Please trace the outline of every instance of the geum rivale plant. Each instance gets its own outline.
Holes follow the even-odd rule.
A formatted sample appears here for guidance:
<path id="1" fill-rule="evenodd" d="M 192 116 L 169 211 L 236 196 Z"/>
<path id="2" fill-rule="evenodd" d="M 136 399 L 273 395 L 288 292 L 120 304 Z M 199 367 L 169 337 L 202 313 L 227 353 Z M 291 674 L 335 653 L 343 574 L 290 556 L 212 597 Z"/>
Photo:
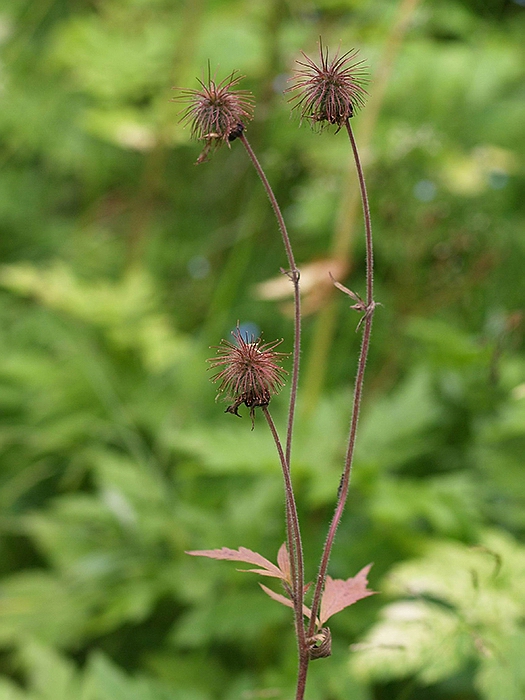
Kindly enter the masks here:
<path id="1" fill-rule="evenodd" d="M 355 50 L 331 58 L 319 41 L 319 64 L 304 54 L 293 76 L 290 91 L 293 108 L 314 126 L 332 125 L 347 132 L 357 171 L 364 216 L 366 244 L 366 294 L 364 299 L 335 280 L 334 285 L 353 300 L 352 308 L 362 314 L 356 330 L 363 331 L 355 383 L 347 449 L 334 512 L 322 553 L 310 605 L 305 604 L 305 596 L 311 586 L 305 585 L 302 541 L 291 474 L 292 439 L 298 387 L 301 341 L 300 276 L 285 222 L 269 182 L 246 136 L 246 126 L 253 116 L 254 100 L 249 92 L 236 88 L 242 77 L 235 72 L 218 84 L 211 76 L 196 89 L 182 89 L 175 100 L 185 103 L 182 120 L 191 125 L 191 134 L 205 144 L 196 163 L 203 163 L 214 149 L 237 140 L 241 142 L 260 178 L 272 205 L 282 237 L 288 263 L 288 269 L 281 271 L 290 278 L 294 293 L 294 336 L 290 397 L 285 443 L 280 437 L 269 410 L 270 399 L 282 388 L 286 372 L 280 367 L 284 354 L 276 351 L 280 341 L 262 343 L 260 338 L 246 337 L 238 327 L 233 332 L 233 342 L 222 340 L 215 357 L 208 361 L 215 371 L 212 380 L 219 383 L 219 390 L 230 403 L 225 411 L 239 416 L 238 410 L 243 404 L 249 409 L 253 428 L 256 409 L 260 409 L 266 419 L 278 453 L 284 481 L 286 518 L 286 543 L 279 549 L 276 565 L 257 553 L 243 547 L 190 551 L 190 555 L 241 562 L 254 566 L 246 571 L 280 579 L 284 593 L 277 593 L 261 584 L 264 591 L 273 599 L 293 609 L 299 660 L 296 700 L 303 700 L 309 663 L 313 659 L 329 656 L 331 652 L 331 635 L 326 623 L 331 616 L 372 593 L 367 587 L 368 565 L 355 576 L 344 580 L 332 579 L 327 573 L 332 548 L 348 495 L 367 358 L 376 303 L 373 298 L 373 252 L 371 223 L 365 180 L 350 120 L 364 104 L 366 72 Z"/>

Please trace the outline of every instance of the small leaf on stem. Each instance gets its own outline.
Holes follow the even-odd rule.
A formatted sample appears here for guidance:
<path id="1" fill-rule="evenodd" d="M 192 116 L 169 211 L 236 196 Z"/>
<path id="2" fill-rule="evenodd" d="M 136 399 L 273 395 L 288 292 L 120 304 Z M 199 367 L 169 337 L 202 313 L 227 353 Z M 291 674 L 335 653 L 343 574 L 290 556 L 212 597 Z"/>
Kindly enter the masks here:
<path id="1" fill-rule="evenodd" d="M 327 575 L 323 595 L 321 600 L 320 615 L 320 625 L 323 625 L 332 616 L 361 599 L 377 593 L 366 588 L 368 584 L 367 576 L 372 564 L 369 564 L 360 571 L 355 577 L 351 577 L 346 580 L 338 579 L 333 579 Z"/>
<path id="2" fill-rule="evenodd" d="M 369 305 L 364 301 L 361 296 L 346 287 L 334 279 L 330 272 L 331 278 L 334 286 L 355 301 L 356 303 L 350 306 L 351 309 L 363 314 L 355 330 L 358 331 L 362 324 L 364 319 L 371 316 L 374 310 L 379 304 L 372 301 Z"/>
<path id="3" fill-rule="evenodd" d="M 288 607 L 293 609 L 294 607 L 292 600 L 283 595 L 276 592 L 267 587 L 263 584 L 259 583 L 262 589 L 269 597 L 278 602 Z M 311 610 L 305 605 L 303 605 L 303 613 L 309 620 L 311 616 Z"/>
<path id="4" fill-rule="evenodd" d="M 221 560 L 239 561 L 244 563 L 253 564 L 262 568 L 257 569 L 241 570 L 246 572 L 257 573 L 261 575 L 282 579 L 286 583 L 290 583 L 290 563 L 288 554 L 284 543 L 279 550 L 278 557 L 279 568 L 261 555 L 249 549 L 242 547 L 236 550 L 225 547 L 219 549 L 186 551 L 186 554 L 193 556 L 198 556 Z"/>
<path id="5" fill-rule="evenodd" d="M 287 544 L 283 543 L 280 548 L 278 552 L 277 559 L 278 567 L 282 573 L 282 577 L 285 582 L 291 585 L 291 567 L 290 560 L 286 545 Z"/>

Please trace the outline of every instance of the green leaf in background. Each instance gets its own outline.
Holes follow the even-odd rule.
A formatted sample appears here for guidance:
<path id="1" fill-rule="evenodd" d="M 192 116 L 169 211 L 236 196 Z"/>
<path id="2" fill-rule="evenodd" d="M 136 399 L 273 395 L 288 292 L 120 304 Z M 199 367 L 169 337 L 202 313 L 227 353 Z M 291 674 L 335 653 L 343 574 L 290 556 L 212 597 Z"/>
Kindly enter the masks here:
<path id="1" fill-rule="evenodd" d="M 378 480 L 371 505 L 372 517 L 379 523 L 383 522 L 390 527 L 410 527 L 414 528 L 428 526 L 435 532 L 444 536 L 473 537 L 481 523 L 481 517 L 477 509 L 479 496 L 477 488 L 468 474 L 464 473 L 424 479 L 426 480 L 391 478 L 384 477 Z"/>
<path id="2" fill-rule="evenodd" d="M 123 349 L 138 348 L 144 361 L 153 371 L 165 369 L 187 352 L 187 344 L 181 336 L 177 337 L 165 315 L 157 312 L 156 294 L 152 281 L 143 270 L 132 270 L 118 283 L 103 281 L 88 283 L 74 277 L 71 270 L 59 264 L 45 271 L 28 265 L 4 267 L 0 272 L 0 284 L 21 295 L 35 297 L 47 308 L 65 312 L 73 317 L 100 327 L 107 333 L 112 343 Z"/>
<path id="3" fill-rule="evenodd" d="M 83 91 L 97 98 L 111 102 L 137 99 L 162 89 L 170 72 L 173 49 L 178 39 L 178 23 L 172 14 L 167 22 L 163 13 L 145 7 L 147 22 L 138 8 L 134 12 L 115 3 L 108 7 L 106 16 L 94 14 L 72 17 L 70 21 L 62 24 L 56 33 L 51 51 L 51 62 L 62 68 L 67 68 L 75 88 Z"/>
<path id="4" fill-rule="evenodd" d="M 239 69 L 257 104 L 249 136 L 281 203 L 299 266 L 306 270 L 340 250 L 346 285 L 362 294 L 365 284 L 361 218 L 350 211 L 357 187 L 342 133 L 317 133 L 291 116 L 284 88 L 302 49 L 313 57 L 320 34 L 331 53 L 357 48 L 370 67 L 369 103 L 355 118 L 356 137 L 363 153 L 375 234 L 378 301 L 348 506 L 337 534 L 329 574 L 344 579 L 373 560 L 371 587 L 384 592 L 332 620 L 333 657 L 311 665 L 308 700 L 435 700 L 523 700 L 523 550 L 525 534 L 525 368 L 523 335 L 525 191 L 524 8 L 516 1 L 315 0 L 308 4 L 241 0 L 8 1 L 0 9 L 0 261 L 0 700 L 288 700 L 293 694 L 297 651 L 289 616 L 234 569 L 187 557 L 184 550 L 246 546 L 271 558 L 284 540 L 284 500 L 279 462 L 263 420 L 226 416 L 208 379 L 205 360 L 239 320 L 292 348 L 291 320 L 280 304 L 251 294 L 258 283 L 275 277 L 286 262 L 269 204 L 237 140 L 196 169 L 197 145 L 180 122 L 171 86 L 194 88 L 209 69 L 218 80 Z M 344 458 L 360 334 L 344 299 L 331 306 L 331 325 L 315 340 L 327 300 L 318 294 L 319 310 L 304 318 L 300 401 L 310 394 L 308 364 L 327 379 L 316 402 L 298 407 L 292 462 L 309 580 L 313 579 L 336 495 Z M 287 390 L 272 401 L 272 413 L 284 437 Z M 324 361 L 311 349 L 320 339 L 327 349 Z"/>
<path id="5" fill-rule="evenodd" d="M 375 625 L 362 643 L 356 645 L 351 664 L 359 677 L 385 680 L 415 675 L 423 684 L 431 684 L 453 675 L 475 660 L 478 670 L 474 679 L 484 698 L 495 698 L 494 680 L 505 673 L 508 678 L 502 691 L 509 700 L 516 698 L 523 692 L 523 675 L 517 653 L 508 653 L 520 645 L 523 634 L 523 613 L 525 609 L 525 597 L 520 583 L 525 570 L 525 549 L 505 533 L 486 531 L 477 546 L 470 547 L 450 541 L 436 542 L 427 546 L 424 557 L 395 566 L 385 581 L 384 592 L 405 599 L 386 605 L 381 614 L 382 619 Z"/>
<path id="6" fill-rule="evenodd" d="M 151 700 L 208 700 L 209 696 L 190 688 L 179 690 L 170 688 L 142 677 L 137 678 L 129 676 L 121 670 L 106 656 L 100 652 L 91 655 L 83 671 L 76 670 L 73 663 L 49 647 L 32 642 L 24 646 L 18 654 L 18 659 L 26 674 L 28 690 L 24 691 L 0 677 L 0 699 L 5 700 L 74 700 Z"/>
<path id="7" fill-rule="evenodd" d="M 85 631 L 86 617 L 85 611 L 80 604 L 81 598 L 55 576 L 44 571 L 38 571 L 36 568 L 26 572 L 14 574 L 3 579 L 0 588 L 0 643 L 4 645 L 15 645 L 24 639 L 31 638 L 60 647 L 76 642 Z"/>
<path id="8" fill-rule="evenodd" d="M 521 700 L 525 691 L 525 675 L 522 662 L 525 649 L 525 634 L 522 630 L 513 634 L 506 635 L 504 639 L 499 639 L 497 653 L 487 655 L 475 679 L 475 684 L 479 691 L 480 695 L 488 700 Z"/>
<path id="9" fill-rule="evenodd" d="M 32 642 L 22 647 L 18 655 L 21 665 L 27 670 L 28 684 L 35 696 L 42 700 L 69 700 L 82 697 L 80 679 L 74 664 L 69 660 L 59 654 L 51 647 Z"/>
<path id="10" fill-rule="evenodd" d="M 430 429 L 435 423 L 438 416 L 438 407 L 433 396 L 431 375 L 422 370 L 411 375 L 392 394 L 377 401 L 370 411 L 365 411 L 362 422 L 360 438 L 356 452 L 356 462 L 359 466 L 356 470 L 357 478 L 366 478 L 367 474 L 387 469 L 394 469 L 404 462 L 428 452 L 432 449 Z"/>
<path id="11" fill-rule="evenodd" d="M 25 692 L 15 685 L 17 684 L 11 682 L 5 678 L 0 678 L 0 700 L 36 700 L 34 695 Z"/>

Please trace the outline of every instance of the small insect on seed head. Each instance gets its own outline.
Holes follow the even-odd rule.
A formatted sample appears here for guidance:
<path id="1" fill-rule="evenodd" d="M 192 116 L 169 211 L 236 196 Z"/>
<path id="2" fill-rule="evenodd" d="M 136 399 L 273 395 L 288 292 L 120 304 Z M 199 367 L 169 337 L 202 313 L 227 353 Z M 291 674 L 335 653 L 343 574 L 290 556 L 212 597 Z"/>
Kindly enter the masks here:
<path id="1" fill-rule="evenodd" d="M 287 353 L 276 352 L 275 349 L 283 340 L 278 340 L 268 343 L 262 343 L 261 338 L 245 337 L 238 325 L 232 333 L 235 343 L 224 340 L 216 348 L 217 356 L 208 360 L 211 369 L 220 370 L 210 379 L 214 382 L 219 382 L 219 395 L 224 393 L 227 400 L 232 402 L 225 411 L 239 416 L 238 409 L 243 404 L 249 408 L 253 426 L 255 408 L 268 406 L 272 396 L 278 393 L 284 384 L 285 370 L 279 365 Z"/>
<path id="2" fill-rule="evenodd" d="M 291 100 L 293 108 L 300 111 L 301 117 L 309 120 L 315 125 L 333 124 L 340 128 L 365 104 L 367 93 L 363 86 L 367 83 L 367 71 L 363 60 L 357 60 L 358 50 L 352 50 L 341 55 L 337 52 L 333 59 L 329 59 L 328 49 L 323 47 L 320 38 L 319 43 L 320 60 L 318 65 L 303 52 L 304 61 L 296 61 L 300 68 L 296 69 L 291 79 L 294 83 L 286 92 L 298 92 Z"/>
<path id="3" fill-rule="evenodd" d="M 181 122 L 191 125 L 191 137 L 205 141 L 204 148 L 197 161 L 199 163 L 206 161 L 211 151 L 224 143 L 228 144 L 242 135 L 246 123 L 253 119 L 254 105 L 254 99 L 250 91 L 234 89 L 244 77 L 235 71 L 219 83 L 212 79 L 208 68 L 208 77 L 206 81 L 199 80 L 200 88 L 196 89 L 173 88 L 179 90 L 179 95 L 171 101 L 186 103 L 186 107 L 181 111 Z"/>

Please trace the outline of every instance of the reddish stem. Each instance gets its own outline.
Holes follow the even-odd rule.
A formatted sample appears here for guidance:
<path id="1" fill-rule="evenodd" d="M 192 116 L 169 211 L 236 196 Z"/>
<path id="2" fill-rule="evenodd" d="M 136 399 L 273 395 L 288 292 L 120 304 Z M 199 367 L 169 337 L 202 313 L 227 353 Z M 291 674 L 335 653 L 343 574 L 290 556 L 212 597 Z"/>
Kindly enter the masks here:
<path id="1" fill-rule="evenodd" d="M 368 198 L 363 170 L 354 136 L 348 118 L 345 124 L 352 148 L 359 182 L 365 226 L 366 246 L 366 307 L 363 334 L 354 389 L 353 401 L 348 443 L 344 467 L 335 510 L 328 532 L 321 559 L 312 603 L 310 623 L 308 629 L 308 637 L 312 637 L 315 632 L 315 621 L 318 614 L 328 566 L 335 535 L 343 513 L 348 493 L 355 448 L 356 437 L 364 382 L 365 370 L 369 349 L 375 303 L 373 299 L 373 247 L 372 230 Z"/>
<path id="2" fill-rule="evenodd" d="M 286 446 L 286 461 L 290 466 L 292 437 L 297 395 L 300 357 L 301 331 L 301 317 L 299 284 L 300 274 L 296 264 L 287 228 L 278 203 L 268 180 L 255 154 L 243 132 L 240 138 L 262 182 L 275 214 L 281 232 L 290 270 L 290 277 L 294 287 L 294 337 L 293 364 Z"/>
<path id="3" fill-rule="evenodd" d="M 275 426 L 267 409 L 262 408 L 275 441 L 281 462 L 285 484 L 288 544 L 291 563 L 293 587 L 294 616 L 299 656 L 299 664 L 296 700 L 303 700 L 305 691 L 309 657 L 303 614 L 304 588 L 304 566 L 302 544 L 293 488 L 291 480 L 291 452 L 294 420 L 296 407 L 300 359 L 301 333 L 301 314 L 299 280 L 300 274 L 295 262 L 291 243 L 283 216 L 270 184 L 246 136 L 242 133 L 240 138 L 262 182 L 275 214 L 282 237 L 290 270 L 290 276 L 294 290 L 294 331 L 293 364 L 287 429 L 286 448 L 284 454 Z"/>
<path id="4" fill-rule="evenodd" d="M 287 531 L 288 545 L 291 561 L 293 581 L 294 558 L 292 552 L 302 552 L 302 546 L 299 522 L 293 489 L 290 471 L 275 424 L 267 407 L 263 405 L 262 410 L 274 439 L 282 469 L 286 498 Z M 300 667 L 301 669 L 301 660 L 307 652 L 305 629 L 303 615 L 304 585 L 300 595 L 293 589 L 294 618 L 299 651 Z M 297 576 L 300 572 L 295 571 L 297 578 L 302 579 L 302 575 Z"/>
<path id="5" fill-rule="evenodd" d="M 244 133 L 239 136 L 264 187 L 275 214 L 282 237 L 290 269 L 290 275 L 294 289 L 294 331 L 293 362 L 288 419 L 285 460 L 289 474 L 291 471 L 291 449 L 297 394 L 300 358 L 301 328 L 301 311 L 300 307 L 299 272 L 296 266 L 291 244 L 284 219 L 278 203 L 267 177 Z M 304 596 L 304 571 L 303 554 L 298 523 L 292 535 L 293 545 L 290 549 L 289 553 L 292 565 L 294 597 L 302 603 Z M 290 519 L 289 509 L 289 498 L 287 493 L 287 523 Z"/>

